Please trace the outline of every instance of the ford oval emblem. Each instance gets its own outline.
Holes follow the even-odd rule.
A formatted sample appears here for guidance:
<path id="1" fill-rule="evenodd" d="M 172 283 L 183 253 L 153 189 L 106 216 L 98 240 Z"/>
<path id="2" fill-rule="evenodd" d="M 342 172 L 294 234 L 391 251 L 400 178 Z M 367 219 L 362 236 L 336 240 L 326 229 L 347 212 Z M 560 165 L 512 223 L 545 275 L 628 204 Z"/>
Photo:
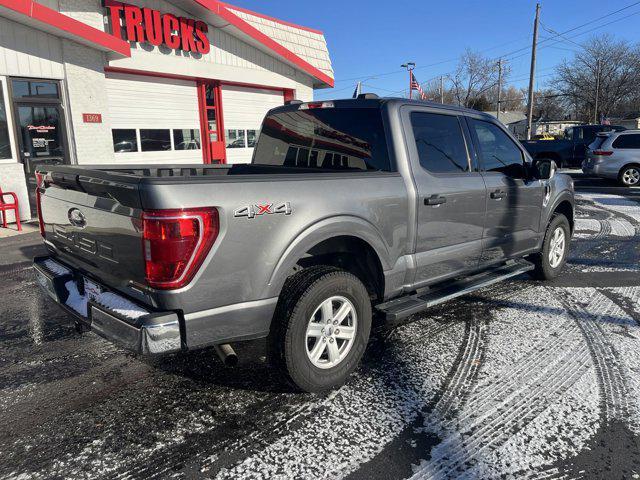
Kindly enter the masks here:
<path id="1" fill-rule="evenodd" d="M 73 208 L 68 211 L 68 218 L 71 224 L 79 228 L 84 228 L 86 225 L 86 218 L 84 214 L 77 208 Z"/>

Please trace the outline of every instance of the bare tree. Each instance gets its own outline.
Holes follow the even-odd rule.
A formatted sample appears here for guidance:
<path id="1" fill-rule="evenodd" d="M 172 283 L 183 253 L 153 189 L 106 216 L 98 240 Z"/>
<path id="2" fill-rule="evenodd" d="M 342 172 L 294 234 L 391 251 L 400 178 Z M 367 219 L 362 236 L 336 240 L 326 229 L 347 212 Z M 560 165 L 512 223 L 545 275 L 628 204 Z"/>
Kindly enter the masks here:
<path id="1" fill-rule="evenodd" d="M 455 72 L 449 78 L 451 85 L 451 89 L 456 103 L 461 106 L 470 107 L 485 102 L 480 98 L 484 96 L 487 101 L 491 90 L 497 89 L 498 77 L 497 63 L 495 61 L 483 56 L 479 53 L 467 49 L 461 57 Z M 503 79 L 506 79 L 509 72 L 508 67 L 503 67 Z"/>
<path id="2" fill-rule="evenodd" d="M 566 107 L 566 103 L 564 95 L 552 89 L 545 89 L 540 91 L 536 91 L 534 95 L 534 118 L 548 120 L 564 120 L 570 116 Z"/>
<path id="3" fill-rule="evenodd" d="M 500 107 L 502 111 L 517 111 L 524 112 L 525 106 L 526 90 L 517 88 L 512 85 L 507 86 L 503 86 L 501 96 Z M 488 97 L 488 99 L 492 106 L 490 110 L 495 111 L 497 104 L 497 88 L 491 91 Z"/>
<path id="4" fill-rule="evenodd" d="M 640 49 L 626 41 L 618 41 L 608 34 L 589 39 L 582 46 L 582 50 L 578 51 L 571 60 L 564 60 L 556 69 L 556 76 L 552 83 L 556 90 L 565 97 L 566 102 L 570 108 L 574 109 L 583 120 L 592 119 L 596 103 L 598 107 L 598 113 L 607 116 L 617 113 L 618 108 L 634 96 L 638 96 L 638 90 L 640 83 Z M 596 102 L 596 90 L 600 93 Z M 598 80 L 600 84 L 597 89 Z"/>
<path id="5" fill-rule="evenodd" d="M 425 91 L 426 100 L 439 103 L 443 99 L 445 104 L 457 104 L 448 80 L 441 83 L 439 76 L 426 82 L 422 86 L 424 93 Z M 444 91 L 441 97 L 441 87 L 444 87 Z"/>

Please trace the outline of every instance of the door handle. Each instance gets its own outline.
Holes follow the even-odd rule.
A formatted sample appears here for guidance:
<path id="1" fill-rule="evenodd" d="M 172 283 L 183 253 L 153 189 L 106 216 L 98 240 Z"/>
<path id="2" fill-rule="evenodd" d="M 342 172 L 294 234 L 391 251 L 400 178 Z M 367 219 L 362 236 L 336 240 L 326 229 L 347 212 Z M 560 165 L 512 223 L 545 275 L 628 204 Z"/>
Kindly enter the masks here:
<path id="1" fill-rule="evenodd" d="M 490 197 L 491 199 L 500 200 L 506 197 L 506 192 L 499 190 L 495 190 L 497 191 L 491 192 Z"/>
<path id="2" fill-rule="evenodd" d="M 430 206 L 435 206 L 440 205 L 446 203 L 446 199 L 445 197 L 434 194 L 429 197 L 424 199 L 424 204 Z"/>

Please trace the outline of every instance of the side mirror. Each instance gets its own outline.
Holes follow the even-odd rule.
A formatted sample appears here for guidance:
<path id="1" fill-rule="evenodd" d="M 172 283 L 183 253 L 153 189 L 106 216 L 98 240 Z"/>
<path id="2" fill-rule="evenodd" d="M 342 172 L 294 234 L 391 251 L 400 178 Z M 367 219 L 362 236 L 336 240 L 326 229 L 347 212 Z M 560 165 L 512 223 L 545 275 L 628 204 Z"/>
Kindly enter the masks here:
<path id="1" fill-rule="evenodd" d="M 555 175 L 557 170 L 557 166 L 554 160 L 546 159 L 539 159 L 534 161 L 532 168 L 533 178 L 541 180 L 547 180 L 552 179 Z"/>

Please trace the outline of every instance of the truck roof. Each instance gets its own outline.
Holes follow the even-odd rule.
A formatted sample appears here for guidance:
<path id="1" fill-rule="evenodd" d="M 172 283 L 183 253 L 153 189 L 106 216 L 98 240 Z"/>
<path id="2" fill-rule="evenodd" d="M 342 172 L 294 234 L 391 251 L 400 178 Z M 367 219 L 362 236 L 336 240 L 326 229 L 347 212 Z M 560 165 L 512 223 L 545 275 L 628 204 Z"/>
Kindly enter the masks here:
<path id="1" fill-rule="evenodd" d="M 311 102 L 292 103 L 284 106 L 274 108 L 271 112 L 297 110 L 300 104 L 307 103 L 312 103 L 333 102 L 336 108 L 379 108 L 385 104 L 420 105 L 442 110 L 453 111 L 461 113 L 478 115 L 487 118 L 485 119 L 496 121 L 495 117 L 487 113 L 464 107 L 452 105 L 442 104 L 434 102 L 395 97 L 382 97 L 378 98 L 339 99 L 333 100 L 329 99 L 309 101 Z"/>

